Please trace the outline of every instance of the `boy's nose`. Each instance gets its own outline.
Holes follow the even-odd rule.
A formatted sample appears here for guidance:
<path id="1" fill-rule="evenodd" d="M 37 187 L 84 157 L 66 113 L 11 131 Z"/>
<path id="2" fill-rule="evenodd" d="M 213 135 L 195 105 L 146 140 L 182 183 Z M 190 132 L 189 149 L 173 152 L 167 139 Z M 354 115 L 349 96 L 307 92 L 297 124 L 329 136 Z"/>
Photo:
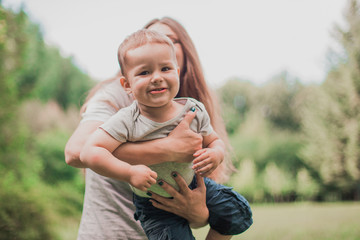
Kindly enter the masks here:
<path id="1" fill-rule="evenodd" d="M 151 81 L 153 83 L 157 83 L 163 81 L 163 79 L 161 75 L 162 74 L 156 73 L 154 73 Z"/>

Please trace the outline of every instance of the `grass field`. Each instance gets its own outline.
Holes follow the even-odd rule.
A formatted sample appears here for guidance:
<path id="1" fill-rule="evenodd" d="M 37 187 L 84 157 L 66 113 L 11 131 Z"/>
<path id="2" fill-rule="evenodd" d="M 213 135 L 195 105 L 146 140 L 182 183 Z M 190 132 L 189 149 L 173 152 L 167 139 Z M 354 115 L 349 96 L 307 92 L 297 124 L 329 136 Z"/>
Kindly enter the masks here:
<path id="1" fill-rule="evenodd" d="M 354 203 L 303 203 L 252 205 L 254 223 L 249 230 L 242 234 L 231 238 L 234 240 L 323 240 L 360 240 L 360 202 Z M 76 238 L 79 221 L 74 219 L 71 221 L 64 221 L 58 229 L 60 239 L 69 240 Z M 195 236 L 197 240 L 204 240 L 209 229 L 205 226 L 204 228 L 193 230 Z"/>
<path id="2" fill-rule="evenodd" d="M 231 238 L 237 240 L 243 239 L 250 240 L 338 240 L 360 240 L 360 202 L 355 203 L 303 203 L 281 204 L 252 205 L 254 223 L 249 230 L 242 234 Z M 194 235 L 197 240 L 201 240 L 205 239 L 208 228 L 194 230 Z"/>

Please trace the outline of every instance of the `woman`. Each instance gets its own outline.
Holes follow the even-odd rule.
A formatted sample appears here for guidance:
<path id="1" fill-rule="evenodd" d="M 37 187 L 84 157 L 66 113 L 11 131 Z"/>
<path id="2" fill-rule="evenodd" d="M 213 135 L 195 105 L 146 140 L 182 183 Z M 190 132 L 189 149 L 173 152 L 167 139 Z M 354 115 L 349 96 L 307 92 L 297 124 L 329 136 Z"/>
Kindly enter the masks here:
<path id="1" fill-rule="evenodd" d="M 132 203 L 132 193 L 129 186 L 125 183 L 101 176 L 88 169 L 86 169 L 86 186 L 83 213 L 80 226 L 78 239 L 146 239 L 142 229 L 133 217 L 134 207 Z M 177 61 L 180 67 L 180 89 L 178 97 L 192 97 L 202 102 L 208 111 L 214 128 L 219 134 L 222 140 L 227 141 L 227 137 L 224 125 L 218 115 L 218 106 L 205 81 L 198 56 L 193 43 L 184 28 L 175 20 L 166 17 L 160 20 L 156 19 L 150 22 L 144 27 L 158 31 L 168 36 L 175 44 Z M 86 140 L 91 133 L 119 109 L 129 105 L 132 101 L 121 87 L 119 81 L 119 75 L 111 79 L 100 83 L 91 91 L 82 109 L 83 119 L 67 143 L 65 150 L 65 157 L 68 164 L 75 167 L 85 167 L 79 160 L 79 154 Z M 132 164 L 153 164 L 168 161 L 191 161 L 193 153 L 202 147 L 200 136 L 189 129 L 189 124 L 194 117 L 194 113 L 189 112 L 179 126 L 166 138 L 145 142 L 124 144 L 114 152 L 115 156 Z M 193 226 L 200 227 L 207 224 L 208 212 L 205 202 L 206 189 L 202 178 L 198 177 L 198 188 L 191 190 L 187 187 L 183 179 L 179 176 L 175 178 L 180 188 L 179 193 L 165 183 L 162 187 L 174 198 L 170 199 L 153 196 L 157 202 L 154 206 L 186 218 Z M 224 182 L 232 171 L 231 159 L 228 157 L 212 176 L 215 181 Z M 210 232 L 208 237 L 216 239 L 216 232 Z"/>

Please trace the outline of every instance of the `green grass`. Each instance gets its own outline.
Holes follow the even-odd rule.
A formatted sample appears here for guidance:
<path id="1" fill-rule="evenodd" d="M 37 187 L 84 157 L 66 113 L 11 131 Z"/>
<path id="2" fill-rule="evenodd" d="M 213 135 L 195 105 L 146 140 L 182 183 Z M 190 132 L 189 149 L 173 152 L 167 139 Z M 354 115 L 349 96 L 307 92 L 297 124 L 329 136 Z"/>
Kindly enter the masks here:
<path id="1" fill-rule="evenodd" d="M 360 202 L 354 203 L 304 203 L 278 204 L 252 205 L 254 223 L 249 230 L 242 234 L 233 237 L 232 240 L 238 240 L 242 239 L 251 240 L 360 240 Z M 72 219 L 72 221 L 63 221 L 58 230 L 61 239 L 76 239 L 78 225 L 80 220 Z M 204 240 L 208 230 L 208 226 L 204 228 L 193 230 L 194 234 L 197 240 Z"/>
<path id="2" fill-rule="evenodd" d="M 252 240 L 330 240 L 360 240 L 360 202 L 354 203 L 303 203 L 281 204 L 252 205 L 254 223 L 249 230 L 242 234 L 233 237 L 232 239 L 237 240 L 243 239 Z M 205 239 L 209 227 L 193 230 L 196 240 L 201 240 Z"/>

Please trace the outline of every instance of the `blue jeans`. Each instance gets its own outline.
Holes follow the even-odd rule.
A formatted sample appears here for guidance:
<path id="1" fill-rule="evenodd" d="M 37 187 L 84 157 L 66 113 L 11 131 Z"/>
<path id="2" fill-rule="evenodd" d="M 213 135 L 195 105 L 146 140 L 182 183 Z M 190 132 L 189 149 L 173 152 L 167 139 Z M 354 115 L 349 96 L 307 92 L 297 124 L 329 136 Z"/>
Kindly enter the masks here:
<path id="1" fill-rule="evenodd" d="M 232 190 L 232 188 L 221 185 L 208 178 L 204 178 L 206 189 L 206 203 L 209 210 L 209 217 L 208 221 L 211 228 L 224 235 L 234 235 L 242 233 L 250 227 L 253 223 L 251 210 L 248 201 L 238 193 Z M 148 198 L 141 197 L 134 194 L 134 203 L 136 207 L 136 211 L 134 215 L 136 220 L 140 220 L 142 226 L 149 240 L 191 240 L 195 239 L 190 228 L 187 220 L 179 216 L 154 207 L 151 203 Z M 189 188 L 194 190 L 197 186 L 195 176 Z"/>

